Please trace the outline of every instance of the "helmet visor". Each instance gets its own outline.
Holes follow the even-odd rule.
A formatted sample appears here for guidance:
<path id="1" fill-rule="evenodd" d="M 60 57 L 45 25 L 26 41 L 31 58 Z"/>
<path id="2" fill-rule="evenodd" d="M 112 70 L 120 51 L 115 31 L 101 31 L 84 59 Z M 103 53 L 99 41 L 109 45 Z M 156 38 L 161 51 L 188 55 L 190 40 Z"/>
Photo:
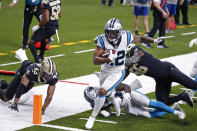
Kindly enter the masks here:
<path id="1" fill-rule="evenodd" d="M 117 30 L 106 30 L 106 32 L 109 38 L 112 39 L 117 39 L 119 34 L 119 31 Z"/>

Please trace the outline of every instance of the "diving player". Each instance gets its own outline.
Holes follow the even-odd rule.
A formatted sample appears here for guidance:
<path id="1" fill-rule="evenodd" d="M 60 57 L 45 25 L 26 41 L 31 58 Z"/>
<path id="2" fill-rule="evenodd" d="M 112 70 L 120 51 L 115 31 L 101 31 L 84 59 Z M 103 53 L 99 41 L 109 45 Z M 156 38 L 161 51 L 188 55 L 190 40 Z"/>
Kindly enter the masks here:
<path id="1" fill-rule="evenodd" d="M 22 95 L 26 93 L 31 89 L 33 88 L 34 84 L 34 83 L 43 84 L 49 84 L 47 94 L 47 96 L 44 103 L 42 107 L 42 112 L 44 115 L 44 112 L 50 103 L 52 99 L 56 86 L 57 81 L 58 83 L 59 77 L 59 73 L 57 72 L 55 63 L 50 59 L 49 58 L 45 58 L 41 63 L 33 63 L 28 60 L 24 61 L 22 65 L 17 71 L 13 79 L 9 85 L 5 93 L 1 88 L 0 91 L 0 99 L 5 102 L 9 101 L 14 98 L 14 102 L 9 108 L 15 111 L 19 111 L 18 108 L 18 103 L 21 96 Z"/>
<path id="2" fill-rule="evenodd" d="M 95 120 L 105 101 L 106 97 L 106 96 L 110 96 L 111 92 L 118 86 L 123 79 L 125 75 L 125 71 L 124 69 L 126 50 L 128 45 L 132 42 L 143 42 L 156 43 L 156 44 L 162 41 L 162 38 L 154 39 L 148 37 L 140 36 L 133 36 L 130 31 L 126 30 L 122 30 L 123 28 L 121 23 L 120 20 L 119 20 L 115 18 L 111 18 L 111 19 L 107 21 L 104 28 L 105 34 L 99 35 L 95 38 L 96 47 L 97 46 L 93 56 L 93 63 L 96 65 L 101 65 L 101 71 L 99 79 L 100 85 L 98 94 L 99 94 L 95 100 L 95 105 L 92 113 L 87 122 L 85 126 L 87 129 L 91 129 L 93 127 L 94 123 Z M 105 50 L 109 50 L 109 56 L 106 58 L 102 57 L 101 55 Z"/>
<path id="3" fill-rule="evenodd" d="M 106 99 L 105 103 L 102 108 L 101 114 L 106 117 L 110 116 L 111 113 L 109 108 L 110 108 L 113 104 L 116 112 L 116 116 L 120 116 L 121 110 L 122 107 L 127 113 L 132 114 L 138 116 L 143 116 L 149 118 L 158 117 L 166 114 L 169 113 L 176 115 L 180 118 L 178 119 L 184 119 L 186 115 L 185 114 L 180 108 L 178 105 L 174 105 L 175 109 L 171 108 L 163 103 L 158 101 L 152 100 L 145 95 L 139 92 L 133 90 L 131 91 L 129 86 L 123 83 L 120 83 L 118 87 L 116 88 L 116 92 L 114 96 L 111 96 Z M 90 86 L 84 89 L 84 97 L 90 104 L 92 108 L 94 107 L 94 103 L 97 95 L 98 95 L 98 90 L 96 87 L 92 87 Z M 156 109 L 151 111 L 144 107 L 148 107 Z M 125 95 L 128 94 L 130 98 L 126 98 Z M 124 92 L 125 88 L 127 90 Z M 126 101 L 125 103 L 125 99 L 127 99 Z"/>
<path id="4" fill-rule="evenodd" d="M 46 39 L 50 37 L 56 33 L 56 29 L 58 29 L 58 20 L 60 16 L 61 18 L 61 10 L 60 8 L 61 4 L 60 0 L 44 0 L 41 2 L 42 14 L 42 19 L 39 25 L 34 26 L 32 27 L 32 31 L 34 32 L 29 43 L 28 42 L 31 51 L 33 55 L 36 62 L 40 62 L 43 60 L 46 44 Z M 40 50 L 41 50 L 39 55 L 37 55 L 37 50 L 35 46 L 35 43 L 39 41 L 41 41 L 41 45 Z"/>
<path id="5" fill-rule="evenodd" d="M 179 83 L 187 88 L 192 89 L 197 89 L 197 82 L 196 82 L 180 71 L 176 66 L 169 62 L 165 61 L 164 62 L 159 60 L 160 59 L 155 58 L 150 54 L 143 50 L 138 46 L 134 45 L 136 44 L 132 44 L 128 46 L 127 52 L 126 65 L 125 63 L 126 72 L 125 79 L 129 74 L 131 72 L 137 75 L 145 75 L 154 78 L 154 79 L 156 83 L 156 92 L 155 90 L 156 96 L 156 100 L 160 101 L 166 104 L 166 105 L 170 105 L 178 101 L 182 100 L 186 102 L 192 107 L 193 107 L 193 102 L 189 97 L 188 92 L 184 91 L 180 94 L 176 96 L 169 96 L 171 90 L 171 86 L 172 82 L 176 82 Z"/>

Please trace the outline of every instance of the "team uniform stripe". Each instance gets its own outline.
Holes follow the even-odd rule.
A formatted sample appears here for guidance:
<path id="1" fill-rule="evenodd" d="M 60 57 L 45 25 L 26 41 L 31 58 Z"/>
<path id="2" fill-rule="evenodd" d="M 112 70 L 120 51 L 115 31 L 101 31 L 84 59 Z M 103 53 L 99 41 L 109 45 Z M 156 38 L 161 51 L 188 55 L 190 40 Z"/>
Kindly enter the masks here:
<path id="1" fill-rule="evenodd" d="M 117 81 L 115 85 L 110 88 L 110 89 L 106 92 L 111 91 L 117 87 L 122 81 L 125 75 L 125 72 L 127 71 L 123 70 L 122 73 L 122 74 L 121 78 Z"/>
<path id="2" fill-rule="evenodd" d="M 127 46 L 130 44 L 131 40 L 131 33 L 128 31 L 126 31 L 127 35 Z"/>
<path id="3" fill-rule="evenodd" d="M 103 39 L 101 36 L 98 36 L 98 38 L 104 50 L 105 50 L 105 47 Z"/>

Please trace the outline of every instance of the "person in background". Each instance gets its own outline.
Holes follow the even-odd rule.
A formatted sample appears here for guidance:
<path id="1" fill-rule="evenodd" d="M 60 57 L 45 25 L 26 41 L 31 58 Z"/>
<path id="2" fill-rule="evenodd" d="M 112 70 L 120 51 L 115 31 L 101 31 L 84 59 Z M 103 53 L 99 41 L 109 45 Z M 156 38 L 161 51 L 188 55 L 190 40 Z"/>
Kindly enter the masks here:
<path id="1" fill-rule="evenodd" d="M 108 0 L 108 6 L 111 7 L 113 6 L 113 0 Z M 107 5 L 106 4 L 106 0 L 101 0 L 102 7 L 103 6 Z"/>
<path id="2" fill-rule="evenodd" d="M 29 32 L 29 28 L 32 21 L 33 16 L 35 16 L 40 23 L 42 15 L 41 10 L 41 1 L 39 0 L 25 0 L 24 16 L 23 23 L 23 38 L 22 42 L 23 40 L 22 48 L 24 49 L 28 48 L 27 41 L 28 43 Z M 19 0 L 14 0 L 9 4 L 9 8 L 11 8 L 15 6 L 18 1 Z"/>
<path id="3" fill-rule="evenodd" d="M 176 15 L 176 10 L 177 6 L 176 8 L 177 4 L 177 1 L 179 0 L 167 0 L 167 5 L 169 13 L 169 17 L 166 22 L 167 25 L 166 29 L 166 33 L 173 33 L 173 32 L 170 28 L 171 22 L 173 18 L 174 15 Z"/>
<path id="4" fill-rule="evenodd" d="M 153 22 L 153 26 L 151 30 L 148 34 L 148 37 L 154 37 L 158 29 L 159 31 L 159 37 L 164 37 L 165 35 L 165 25 L 167 18 L 168 20 L 169 14 L 167 7 L 167 1 L 165 0 L 154 0 L 154 2 L 153 2 L 151 7 L 153 10 L 153 17 L 154 21 Z M 159 48 L 167 48 L 169 47 L 164 44 L 164 40 L 161 41 L 163 42 L 161 42 L 156 46 Z M 149 43 L 143 43 L 141 44 L 147 48 L 152 48 Z"/>
<path id="5" fill-rule="evenodd" d="M 32 31 L 34 32 L 32 36 L 30 41 L 28 43 L 29 46 L 32 54 L 33 55 L 36 62 L 40 62 L 43 60 L 45 51 L 46 49 L 46 45 L 47 41 L 46 40 L 56 33 L 56 31 L 59 27 L 58 21 L 61 16 L 61 4 L 60 0 L 44 0 L 41 2 L 42 14 L 42 19 L 38 26 L 36 25 L 32 27 Z M 41 41 L 40 53 L 38 56 L 37 51 L 35 44 L 39 41 Z"/>
<path id="6" fill-rule="evenodd" d="M 180 10 L 181 10 L 183 18 L 182 24 L 187 25 L 191 25 L 191 24 L 188 19 L 188 3 L 189 5 L 188 0 L 178 0 L 177 2 L 176 15 L 174 16 L 175 18 L 175 22 L 178 26 L 179 25 L 181 24 L 179 20 L 179 19 L 180 13 L 179 15 Z"/>
<path id="7" fill-rule="evenodd" d="M 135 15 L 135 21 L 134 19 L 135 25 L 135 35 L 139 35 L 138 28 L 140 16 L 143 16 L 143 23 L 145 31 L 145 33 L 147 36 L 149 31 L 148 22 L 148 17 L 149 13 L 148 4 L 148 0 L 131 0 L 131 5 L 134 5 L 134 10 L 133 14 Z"/>

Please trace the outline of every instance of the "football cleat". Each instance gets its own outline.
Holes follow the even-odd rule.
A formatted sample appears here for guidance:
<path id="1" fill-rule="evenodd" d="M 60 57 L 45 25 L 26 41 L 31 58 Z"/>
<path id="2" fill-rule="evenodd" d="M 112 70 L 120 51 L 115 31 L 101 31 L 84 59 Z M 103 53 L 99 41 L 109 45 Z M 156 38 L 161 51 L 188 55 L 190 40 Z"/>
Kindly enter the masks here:
<path id="1" fill-rule="evenodd" d="M 189 96 L 189 95 L 185 89 L 180 95 L 181 99 L 182 100 L 186 102 L 192 107 L 194 106 L 193 101 Z"/>
<path id="2" fill-rule="evenodd" d="M 92 129 L 92 128 L 94 124 L 94 122 L 96 118 L 92 116 L 90 116 L 85 126 L 86 129 Z"/>
<path id="3" fill-rule="evenodd" d="M 186 115 L 184 112 L 178 111 L 175 110 L 174 114 L 178 116 L 178 118 L 182 120 L 185 119 Z"/>
<path id="4" fill-rule="evenodd" d="M 0 82 L 0 89 L 7 89 L 8 87 L 8 82 L 7 84 L 6 80 L 2 79 Z"/>

